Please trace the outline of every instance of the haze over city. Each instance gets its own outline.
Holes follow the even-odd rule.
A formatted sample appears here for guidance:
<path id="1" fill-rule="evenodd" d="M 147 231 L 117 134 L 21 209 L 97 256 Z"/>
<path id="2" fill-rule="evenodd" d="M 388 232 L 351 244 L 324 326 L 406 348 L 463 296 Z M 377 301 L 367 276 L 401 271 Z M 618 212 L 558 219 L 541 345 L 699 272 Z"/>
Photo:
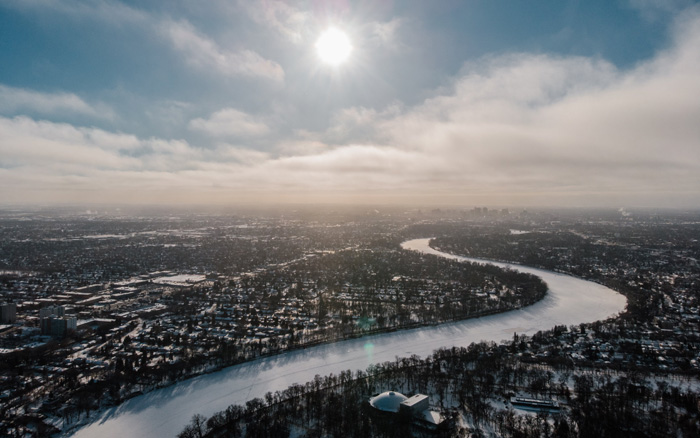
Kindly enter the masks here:
<path id="1" fill-rule="evenodd" d="M 142 204 L 319 203 L 677 207 L 699 207 L 700 203 L 700 9 L 694 1 L 553 1 L 547 2 L 423 1 L 211 1 L 203 4 L 181 1 L 85 1 L 5 0 L 0 9 L 0 203 L 129 203 Z"/>

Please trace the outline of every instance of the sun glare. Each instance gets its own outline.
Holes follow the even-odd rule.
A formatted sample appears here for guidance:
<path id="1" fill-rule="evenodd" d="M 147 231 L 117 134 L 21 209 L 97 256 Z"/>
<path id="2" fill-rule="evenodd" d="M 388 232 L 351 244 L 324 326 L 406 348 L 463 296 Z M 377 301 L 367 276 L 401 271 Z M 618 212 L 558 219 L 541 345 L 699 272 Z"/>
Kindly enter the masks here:
<path id="1" fill-rule="evenodd" d="M 349 38 L 346 33 L 335 28 L 328 28 L 318 39 L 315 46 L 318 54 L 321 60 L 326 63 L 335 66 L 342 64 L 343 62 L 347 60 L 352 50 L 352 46 Z"/>

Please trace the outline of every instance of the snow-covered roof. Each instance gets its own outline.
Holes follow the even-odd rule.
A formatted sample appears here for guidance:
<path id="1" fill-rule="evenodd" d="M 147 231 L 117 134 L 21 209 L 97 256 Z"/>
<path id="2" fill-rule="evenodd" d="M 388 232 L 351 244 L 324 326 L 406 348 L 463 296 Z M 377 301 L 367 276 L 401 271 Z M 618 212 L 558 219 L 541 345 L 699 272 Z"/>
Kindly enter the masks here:
<path id="1" fill-rule="evenodd" d="M 403 401 L 407 400 L 407 397 L 400 393 L 392 391 L 388 391 L 378 395 L 374 397 L 370 398 L 370 404 L 376 409 L 387 412 L 399 412 L 400 405 Z"/>
<path id="2" fill-rule="evenodd" d="M 426 410 L 422 412 L 422 420 L 430 424 L 434 424 L 437 425 L 441 423 L 442 421 L 441 415 L 437 412 L 429 410 Z"/>
<path id="3" fill-rule="evenodd" d="M 415 395 L 407 399 L 403 404 L 408 407 L 414 407 L 415 405 L 420 403 L 428 399 L 428 395 L 419 394 L 415 394 Z"/>

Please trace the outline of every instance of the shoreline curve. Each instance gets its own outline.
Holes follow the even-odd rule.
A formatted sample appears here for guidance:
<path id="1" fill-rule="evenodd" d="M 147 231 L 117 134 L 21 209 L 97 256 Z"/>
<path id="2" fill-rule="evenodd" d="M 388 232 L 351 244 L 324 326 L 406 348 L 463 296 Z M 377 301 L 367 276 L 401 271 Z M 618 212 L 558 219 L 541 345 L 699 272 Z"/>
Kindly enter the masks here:
<path id="1" fill-rule="evenodd" d="M 571 325 L 600 320 L 613 316 L 625 309 L 626 297 L 602 285 L 564 274 L 519 265 L 459 256 L 437 251 L 429 246 L 430 238 L 408 240 L 402 243 L 401 248 L 457 260 L 491 264 L 537 275 L 547 283 L 549 290 L 543 299 L 527 307 L 496 314 L 438 325 L 396 331 L 330 343 L 279 354 L 232 366 L 219 371 L 191 378 L 128 400 L 95 416 L 90 423 L 72 432 L 74 438 L 102 437 L 107 438 L 166 436 L 176 436 L 197 412 L 207 417 L 234 404 L 240 404 L 271 391 L 282 390 L 295 383 L 303 383 L 313 379 L 315 375 L 337 374 L 346 370 L 366 369 L 369 365 L 415 354 L 424 357 L 441 347 L 466 346 L 473 342 L 486 341 L 498 342 L 511 338 L 514 332 L 531 335 L 540 330 L 550 329 L 556 325 Z"/>

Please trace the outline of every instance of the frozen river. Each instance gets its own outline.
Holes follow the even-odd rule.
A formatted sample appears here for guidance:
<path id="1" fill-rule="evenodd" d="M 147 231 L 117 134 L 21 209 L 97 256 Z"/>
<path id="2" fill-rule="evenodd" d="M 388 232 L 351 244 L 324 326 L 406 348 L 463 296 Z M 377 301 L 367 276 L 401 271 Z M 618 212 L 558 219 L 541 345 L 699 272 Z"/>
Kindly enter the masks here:
<path id="1" fill-rule="evenodd" d="M 282 390 L 294 383 L 305 383 L 317 375 L 337 374 L 344 370 L 365 369 L 368 365 L 414 354 L 425 357 L 439 347 L 464 346 L 483 340 L 498 342 L 512 338 L 514 332 L 530 335 L 557 325 L 569 325 L 601 320 L 623 311 L 627 300 L 621 295 L 601 285 L 566 275 L 524 266 L 492 262 L 499 266 L 506 266 L 541 277 L 549 285 L 549 292 L 544 299 L 533 305 L 522 309 L 459 322 L 377 335 L 299 350 L 230 367 L 220 371 L 191 379 L 137 397 L 102 413 L 91 423 L 77 431 L 73 436 L 77 438 L 95 437 L 106 438 L 176 436 L 196 412 L 208 416 L 233 404 L 240 404 L 271 391 Z M 402 248 L 464 261 L 484 261 L 442 253 L 429 247 L 429 239 L 415 239 L 403 243 Z"/>

